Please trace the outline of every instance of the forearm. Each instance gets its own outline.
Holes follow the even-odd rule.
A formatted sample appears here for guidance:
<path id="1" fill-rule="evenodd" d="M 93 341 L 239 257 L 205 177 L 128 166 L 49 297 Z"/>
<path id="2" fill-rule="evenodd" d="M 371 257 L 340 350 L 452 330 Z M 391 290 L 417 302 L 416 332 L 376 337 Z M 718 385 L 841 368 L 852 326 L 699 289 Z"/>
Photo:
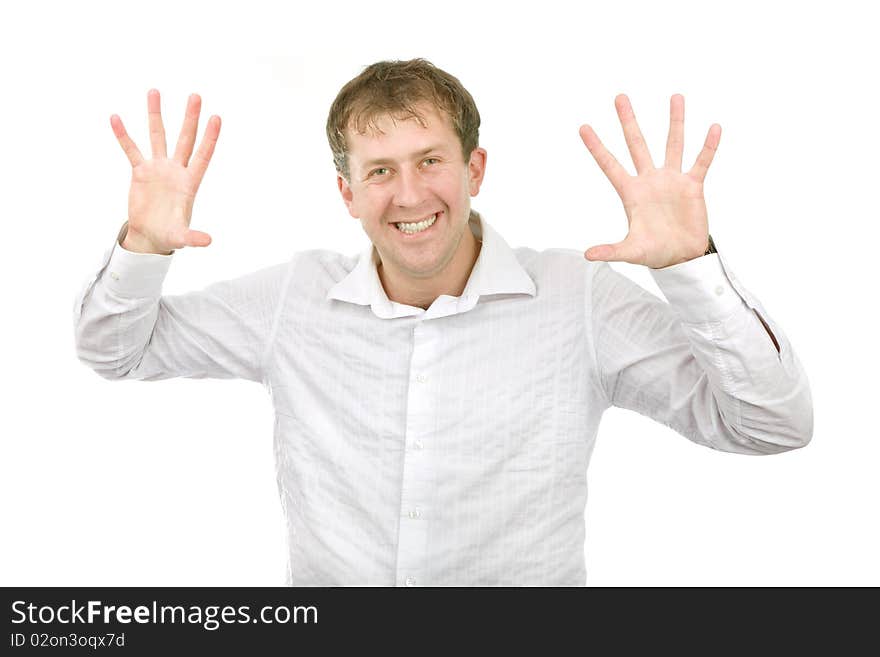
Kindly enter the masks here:
<path id="1" fill-rule="evenodd" d="M 170 255 L 130 253 L 117 243 L 106 255 L 102 267 L 78 295 L 74 310 L 75 341 L 79 359 L 107 379 L 159 380 L 173 377 L 206 378 L 240 378 L 255 381 L 263 380 L 264 363 L 286 287 L 292 272 L 291 263 L 280 263 L 237 278 L 214 283 L 201 290 L 175 295 L 162 295 L 162 287 L 172 259 Z"/>
<path id="2" fill-rule="evenodd" d="M 742 287 L 718 254 L 692 266 L 680 265 L 677 273 L 661 270 L 652 273 L 680 320 L 682 330 L 698 365 L 703 372 L 727 433 L 719 438 L 726 443 L 729 451 L 733 443 L 757 453 L 772 453 L 805 446 L 812 437 L 812 403 L 807 377 L 786 336 L 755 297 Z"/>
<path id="3" fill-rule="evenodd" d="M 121 252 L 118 244 L 105 255 L 104 264 L 90 282 L 83 286 L 76 299 L 74 310 L 74 330 L 77 355 L 81 361 L 102 376 L 109 379 L 123 378 L 129 375 L 141 360 L 158 318 L 162 282 L 170 264 L 170 257 L 157 255 L 133 255 Z"/>

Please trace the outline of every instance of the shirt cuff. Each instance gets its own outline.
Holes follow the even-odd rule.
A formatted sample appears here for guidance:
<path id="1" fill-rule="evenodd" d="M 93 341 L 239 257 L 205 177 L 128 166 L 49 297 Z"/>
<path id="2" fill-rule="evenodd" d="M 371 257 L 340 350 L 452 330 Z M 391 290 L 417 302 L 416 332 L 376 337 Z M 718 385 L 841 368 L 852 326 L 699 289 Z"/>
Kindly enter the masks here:
<path id="1" fill-rule="evenodd" d="M 103 276 L 106 287 L 118 296 L 131 298 L 148 297 L 160 297 L 162 286 L 173 258 L 173 253 L 169 255 L 138 253 L 126 250 L 117 241 L 114 245 L 112 253 Z"/>
<path id="2" fill-rule="evenodd" d="M 650 269 L 653 278 L 668 301 L 681 316 L 683 321 L 690 323 L 699 323 L 720 321 L 730 316 L 744 301 L 729 279 L 718 254 L 708 254 L 683 263 L 659 269 Z"/>

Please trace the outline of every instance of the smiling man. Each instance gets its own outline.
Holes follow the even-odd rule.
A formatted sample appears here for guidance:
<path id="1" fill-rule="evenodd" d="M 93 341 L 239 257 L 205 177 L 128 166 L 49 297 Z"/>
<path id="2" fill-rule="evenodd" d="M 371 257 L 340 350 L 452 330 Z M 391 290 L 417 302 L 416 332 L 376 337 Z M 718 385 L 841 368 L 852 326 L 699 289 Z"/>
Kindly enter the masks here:
<path id="1" fill-rule="evenodd" d="M 175 154 L 167 157 L 158 91 L 148 92 L 152 159 L 144 159 L 115 114 L 110 123 L 133 168 L 128 220 L 73 308 L 78 357 L 108 379 L 243 378 L 265 385 L 275 407 L 275 451 L 279 493 L 288 529 L 289 585 L 583 585 L 587 470 L 603 412 L 614 405 L 649 416 L 701 446 L 761 456 L 803 447 L 812 437 L 812 404 L 806 376 L 786 336 L 756 298 L 739 284 L 710 239 L 702 184 L 720 139 L 720 126 L 712 126 L 694 167 L 682 173 L 684 99 L 672 96 L 666 160 L 655 168 L 626 95 L 615 102 L 637 174 L 630 177 L 586 124 L 579 131 L 584 143 L 621 198 L 630 228 L 624 240 L 586 250 L 512 248 L 471 205 L 486 172 L 487 152 L 478 145 L 480 117 L 473 99 L 458 80 L 425 60 L 373 63 L 342 88 L 331 107 L 326 127 L 342 200 L 371 242 L 356 256 L 321 250 L 296 252 L 289 261 L 185 295 L 163 296 L 160 290 L 176 249 L 210 244 L 210 235 L 189 228 L 193 202 L 219 136 L 219 116 L 209 119 L 201 145 L 193 156 L 201 99 L 191 96 Z M 669 303 L 664 303 L 610 268 L 606 260 L 646 265 Z"/>
<path id="2" fill-rule="evenodd" d="M 337 181 L 350 214 L 359 219 L 381 258 L 377 273 L 390 300 L 425 309 L 441 294 L 460 296 L 480 251 L 480 244 L 469 229 L 470 197 L 477 195 L 485 171 L 486 150 L 475 146 L 465 158 L 461 143 L 447 115 L 426 104 L 415 108 L 424 123 L 406 116 L 396 119 L 389 115 L 378 117 L 372 135 L 353 133 L 348 136 L 348 177 L 338 174 Z"/>

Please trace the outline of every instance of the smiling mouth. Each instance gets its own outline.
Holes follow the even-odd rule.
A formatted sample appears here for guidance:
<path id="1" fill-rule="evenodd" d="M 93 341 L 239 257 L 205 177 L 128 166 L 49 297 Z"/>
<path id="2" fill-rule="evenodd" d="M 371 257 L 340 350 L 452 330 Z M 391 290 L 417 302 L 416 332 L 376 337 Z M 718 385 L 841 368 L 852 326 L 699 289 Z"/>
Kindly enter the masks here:
<path id="1" fill-rule="evenodd" d="M 416 234 L 425 231 L 433 225 L 439 217 L 442 212 L 437 212 L 422 221 L 410 223 L 399 222 L 394 224 L 400 232 L 407 234 Z"/>

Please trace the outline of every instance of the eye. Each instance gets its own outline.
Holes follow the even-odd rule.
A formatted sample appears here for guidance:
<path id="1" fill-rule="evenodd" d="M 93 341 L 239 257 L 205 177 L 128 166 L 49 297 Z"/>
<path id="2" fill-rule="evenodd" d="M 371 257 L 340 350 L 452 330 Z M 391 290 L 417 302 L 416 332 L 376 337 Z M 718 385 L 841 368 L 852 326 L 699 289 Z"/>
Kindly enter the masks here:
<path id="1" fill-rule="evenodd" d="M 371 171 L 368 175 L 368 177 L 374 177 L 375 175 L 379 175 L 384 178 L 384 174 L 380 174 L 377 172 L 388 171 L 387 167 L 381 167 Z M 422 162 L 425 163 L 430 161 L 435 162 L 439 162 L 439 158 L 427 158 Z"/>

